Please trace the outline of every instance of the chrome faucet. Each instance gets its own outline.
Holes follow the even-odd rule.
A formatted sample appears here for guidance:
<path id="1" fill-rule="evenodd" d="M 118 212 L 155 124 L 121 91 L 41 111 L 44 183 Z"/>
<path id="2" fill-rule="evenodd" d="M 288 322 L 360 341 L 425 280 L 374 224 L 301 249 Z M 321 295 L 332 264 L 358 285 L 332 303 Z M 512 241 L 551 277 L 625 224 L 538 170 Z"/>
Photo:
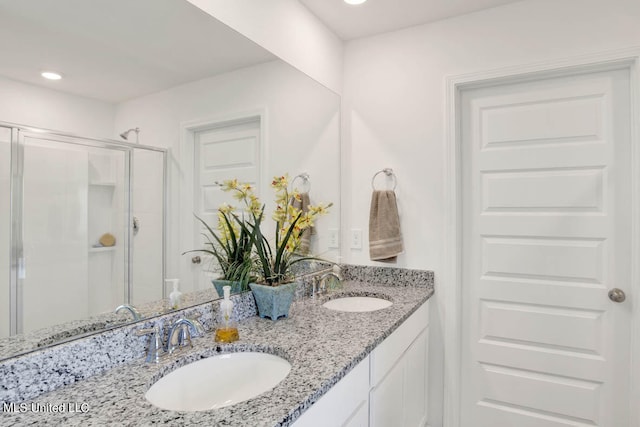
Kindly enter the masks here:
<path id="1" fill-rule="evenodd" d="M 170 328 L 166 344 L 167 345 L 163 345 L 163 327 L 162 322 L 158 322 L 154 327 L 138 330 L 135 334 L 139 336 L 150 335 L 149 347 L 145 362 L 152 363 L 158 363 L 166 356 L 172 353 L 179 348 L 187 346 L 191 347 L 191 336 L 197 336 L 205 332 L 203 325 L 197 320 L 193 319 L 179 318 Z"/>
<path id="2" fill-rule="evenodd" d="M 312 293 L 320 295 L 328 293 L 327 282 L 327 278 L 333 277 L 337 282 L 339 288 L 341 281 L 341 277 L 336 273 L 331 271 L 324 274 L 315 280 L 315 288 Z"/>
<path id="3" fill-rule="evenodd" d="M 192 336 L 196 337 L 200 334 L 204 333 L 204 326 L 197 320 L 193 319 L 179 318 L 170 328 L 167 340 L 166 349 L 167 354 L 171 354 L 182 347 L 192 347 L 191 340 Z"/>
<path id="4" fill-rule="evenodd" d="M 159 363 L 162 357 L 164 356 L 163 351 L 162 339 L 163 331 L 162 324 L 157 322 L 154 327 L 146 329 L 137 330 L 136 335 L 141 336 L 146 335 L 150 335 L 150 339 L 148 353 L 147 352 L 146 362 L 151 363 Z"/>
<path id="5" fill-rule="evenodd" d="M 122 310 L 126 310 L 128 311 L 132 314 L 134 322 L 142 319 L 142 317 L 138 310 L 134 307 L 130 305 L 126 304 L 125 304 L 118 306 L 115 310 L 115 314 L 117 314 Z"/>

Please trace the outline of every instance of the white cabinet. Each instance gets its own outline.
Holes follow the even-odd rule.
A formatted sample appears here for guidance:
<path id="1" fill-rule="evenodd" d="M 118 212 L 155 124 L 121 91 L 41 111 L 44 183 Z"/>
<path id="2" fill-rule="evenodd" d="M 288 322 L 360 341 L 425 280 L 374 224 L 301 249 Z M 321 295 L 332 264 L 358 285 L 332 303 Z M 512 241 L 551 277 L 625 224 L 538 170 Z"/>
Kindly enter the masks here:
<path id="1" fill-rule="evenodd" d="M 418 427 L 426 424 L 427 410 L 427 380 L 428 310 L 426 303 L 408 319 L 390 336 L 371 353 L 370 404 L 370 426 L 375 427 L 401 426 L 406 427 Z"/>
<path id="2" fill-rule="evenodd" d="M 416 339 L 394 365 L 378 383 L 372 386 L 370 394 L 370 426 L 377 427 L 397 426 L 416 427 L 425 425 L 427 412 L 427 363 L 426 354 L 428 333 L 425 328 Z"/>
<path id="3" fill-rule="evenodd" d="M 361 402 L 361 404 L 343 426 L 346 427 L 368 427 L 369 423 L 369 410 L 368 399 Z"/>
<path id="4" fill-rule="evenodd" d="M 417 427 L 426 425 L 428 378 L 427 372 L 428 326 L 428 300 L 387 338 L 365 359 L 323 396 L 294 423 L 294 427 L 397 427 Z"/>
<path id="5" fill-rule="evenodd" d="M 404 372 L 403 390 L 404 394 L 403 408 L 404 410 L 403 425 L 408 426 L 421 426 L 426 424 L 427 410 L 427 392 L 428 388 L 427 379 L 427 363 L 428 327 L 418 337 L 407 351 L 405 355 L 403 364 Z"/>
<path id="6" fill-rule="evenodd" d="M 324 427 L 335 426 L 364 427 L 368 426 L 368 404 L 369 382 L 369 355 L 305 412 L 301 416 L 294 424 L 295 427 Z"/>
<path id="7" fill-rule="evenodd" d="M 370 392 L 370 426 L 398 426 L 403 425 L 401 422 L 403 415 L 402 409 L 403 405 L 403 365 L 398 362 L 389 372 Z"/>

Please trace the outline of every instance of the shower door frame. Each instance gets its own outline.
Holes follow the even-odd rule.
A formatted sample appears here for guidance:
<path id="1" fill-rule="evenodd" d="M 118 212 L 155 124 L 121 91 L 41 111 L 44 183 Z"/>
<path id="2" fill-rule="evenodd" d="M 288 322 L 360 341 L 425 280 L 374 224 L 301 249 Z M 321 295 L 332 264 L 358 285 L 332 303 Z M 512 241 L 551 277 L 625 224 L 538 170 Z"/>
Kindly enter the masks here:
<path id="1" fill-rule="evenodd" d="M 133 215 L 132 211 L 133 199 L 133 154 L 135 149 L 139 149 L 161 153 L 163 173 L 162 208 L 162 279 L 166 278 L 166 255 L 167 205 L 168 201 L 167 192 L 167 159 L 168 149 L 107 139 L 94 138 L 58 131 L 0 121 L 0 127 L 11 128 L 10 213 L 10 246 L 9 289 L 10 309 L 9 336 L 23 333 L 22 304 L 22 290 L 20 284 L 24 276 L 23 205 L 24 197 L 23 188 L 24 170 L 24 137 L 33 136 L 41 139 L 87 147 L 115 150 L 125 153 L 124 162 L 125 182 L 124 186 L 126 210 L 125 219 L 127 226 L 125 234 L 124 256 L 125 268 L 124 299 L 126 303 L 131 303 L 132 296 L 133 257 L 131 247 L 133 240 Z M 162 282 L 162 297 L 166 299 L 166 290 Z"/>

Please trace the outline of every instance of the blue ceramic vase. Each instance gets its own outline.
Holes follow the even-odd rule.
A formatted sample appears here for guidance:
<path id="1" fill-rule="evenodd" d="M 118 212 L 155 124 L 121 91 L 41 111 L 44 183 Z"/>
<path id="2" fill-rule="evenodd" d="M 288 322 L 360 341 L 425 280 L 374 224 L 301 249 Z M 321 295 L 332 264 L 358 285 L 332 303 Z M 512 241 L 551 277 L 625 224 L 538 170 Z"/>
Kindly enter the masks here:
<path id="1" fill-rule="evenodd" d="M 263 318 L 269 318 L 272 320 L 276 320 L 281 317 L 288 317 L 290 308 L 297 286 L 297 282 L 286 283 L 278 286 L 271 286 L 254 283 L 249 284 L 256 301 L 259 316 Z"/>

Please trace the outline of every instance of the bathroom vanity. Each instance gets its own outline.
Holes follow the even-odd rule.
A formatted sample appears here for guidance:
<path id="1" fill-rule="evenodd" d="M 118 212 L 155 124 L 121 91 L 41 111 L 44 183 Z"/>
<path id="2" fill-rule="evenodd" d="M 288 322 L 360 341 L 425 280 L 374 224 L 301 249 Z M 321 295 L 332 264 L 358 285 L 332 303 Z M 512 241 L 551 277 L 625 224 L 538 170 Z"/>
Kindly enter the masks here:
<path id="1" fill-rule="evenodd" d="M 388 337 L 319 400 L 294 423 L 294 427 L 321 427 L 329 425 L 353 427 L 402 425 L 403 426 L 425 426 L 427 413 L 427 370 L 429 301 L 423 304 Z"/>
<path id="2" fill-rule="evenodd" d="M 178 424 L 183 425 L 282 426 L 348 425 L 353 426 L 418 425 L 424 422 L 426 415 L 428 316 L 428 299 L 434 294 L 432 272 L 421 272 L 403 277 L 409 270 L 354 267 L 345 269 L 344 288 L 329 295 L 294 303 L 289 318 L 273 321 L 257 317 L 246 305 L 252 305 L 251 294 L 238 295 L 239 313 L 246 313 L 239 321 L 240 342 L 222 345 L 215 343 L 211 331 L 193 340 L 193 348 L 170 355 L 157 364 L 147 363 L 140 359 L 114 368 L 101 375 L 94 376 L 27 401 L 28 409 L 33 403 L 40 409 L 68 403 L 84 410 L 59 412 L 47 411 L 20 411 L 18 405 L 3 414 L 3 425 L 21 425 L 43 422 L 55 424 L 102 425 Z M 167 374 L 193 362 L 216 355 L 238 352 L 270 353 L 288 361 L 292 367 L 289 374 L 271 390 L 254 398 L 214 410 L 191 412 L 162 410 L 145 399 L 145 394 L 154 383 Z M 392 302 L 391 306 L 377 311 L 351 312 L 331 310 L 323 306 L 327 300 L 347 296 L 374 297 Z M 211 329 L 211 321 L 203 319 L 207 329 Z M 136 328 L 124 332 L 134 336 Z M 148 338 L 140 337 L 140 341 L 146 344 Z"/>

